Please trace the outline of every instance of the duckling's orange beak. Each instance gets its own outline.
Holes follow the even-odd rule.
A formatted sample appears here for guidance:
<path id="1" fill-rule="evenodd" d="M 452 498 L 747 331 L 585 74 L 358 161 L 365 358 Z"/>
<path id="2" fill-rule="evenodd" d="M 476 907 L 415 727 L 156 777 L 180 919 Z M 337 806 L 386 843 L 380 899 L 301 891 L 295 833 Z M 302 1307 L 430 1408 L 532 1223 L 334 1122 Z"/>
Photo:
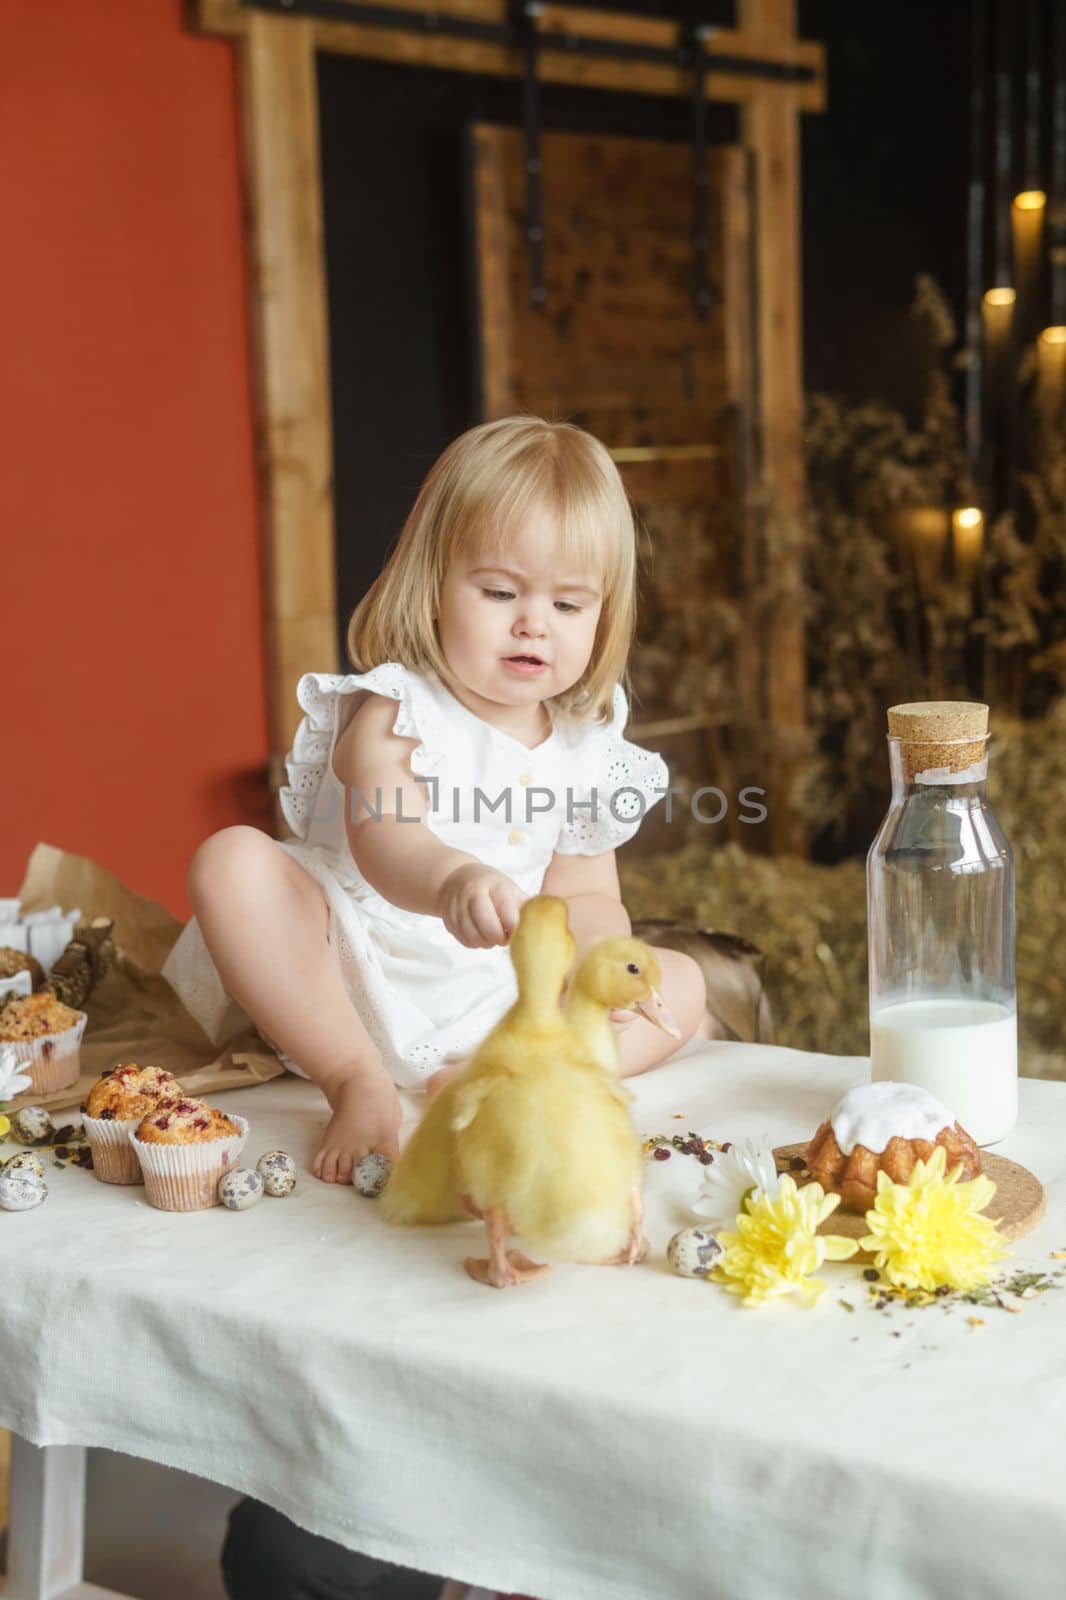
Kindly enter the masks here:
<path id="1" fill-rule="evenodd" d="M 635 1002 L 634 1009 L 669 1036 L 675 1038 L 681 1038 L 681 1030 L 667 1008 L 659 991 L 653 988 L 646 999 Z"/>

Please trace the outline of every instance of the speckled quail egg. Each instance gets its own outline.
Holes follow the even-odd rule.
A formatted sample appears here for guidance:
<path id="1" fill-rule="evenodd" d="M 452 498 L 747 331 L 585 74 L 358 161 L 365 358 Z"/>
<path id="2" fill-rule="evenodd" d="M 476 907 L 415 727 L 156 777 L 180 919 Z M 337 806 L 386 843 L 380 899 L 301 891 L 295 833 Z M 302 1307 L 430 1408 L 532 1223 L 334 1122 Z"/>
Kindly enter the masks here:
<path id="1" fill-rule="evenodd" d="M 705 1277 L 715 1266 L 723 1253 L 722 1247 L 715 1236 L 702 1228 L 690 1227 L 675 1233 L 667 1248 L 667 1261 L 674 1272 L 682 1276 L 695 1277 Z"/>
<path id="2" fill-rule="evenodd" d="M 9 1211 L 23 1211 L 31 1209 L 41 1204 L 47 1196 L 47 1185 L 32 1171 L 21 1170 L 13 1173 L 5 1171 L 0 1174 L 0 1208 Z"/>
<path id="3" fill-rule="evenodd" d="M 352 1182 L 358 1193 L 366 1197 L 373 1198 L 378 1196 L 387 1184 L 392 1168 L 392 1164 L 388 1157 L 377 1152 L 371 1152 L 356 1162 L 352 1172 Z"/>
<path id="4" fill-rule="evenodd" d="M 18 1141 L 29 1144 L 33 1144 L 50 1136 L 54 1131 L 54 1123 L 46 1108 L 39 1106 L 28 1106 L 17 1111 L 12 1119 L 12 1134 Z"/>
<path id="5" fill-rule="evenodd" d="M 235 1168 L 224 1175 L 219 1182 L 218 1191 L 219 1199 L 226 1208 L 235 1211 L 242 1211 L 249 1208 L 262 1198 L 264 1191 L 264 1180 L 260 1173 L 246 1168 Z"/>
<path id="6" fill-rule="evenodd" d="M 265 1192 L 274 1197 L 285 1197 L 293 1191 L 296 1183 L 297 1168 L 293 1158 L 283 1151 L 277 1150 L 264 1154 L 257 1163 L 257 1172 L 261 1176 Z"/>
<path id="7" fill-rule="evenodd" d="M 17 1171 L 28 1171 L 33 1173 L 40 1179 L 44 1180 L 46 1171 L 44 1162 L 39 1154 L 33 1150 L 24 1150 L 9 1158 L 3 1165 L 3 1171 L 9 1173 Z"/>

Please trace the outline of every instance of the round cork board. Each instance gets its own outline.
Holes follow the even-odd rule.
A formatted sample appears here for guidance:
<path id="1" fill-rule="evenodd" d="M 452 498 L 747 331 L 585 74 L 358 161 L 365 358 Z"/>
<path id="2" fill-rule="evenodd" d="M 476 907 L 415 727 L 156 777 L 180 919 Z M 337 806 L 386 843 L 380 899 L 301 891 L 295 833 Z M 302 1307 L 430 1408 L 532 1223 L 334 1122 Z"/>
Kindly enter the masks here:
<path id="1" fill-rule="evenodd" d="M 1027 1169 L 1004 1157 L 982 1150 L 981 1154 L 983 1174 L 996 1184 L 996 1192 L 983 1213 L 991 1219 L 1001 1219 L 1001 1236 L 1007 1239 L 1018 1239 L 1031 1231 L 1045 1214 L 1046 1196 L 1042 1183 Z M 869 1233 L 864 1214 L 847 1211 L 838 1206 L 822 1225 L 820 1231 L 858 1239 Z M 776 1147 L 773 1152 L 779 1171 L 788 1171 L 792 1158 L 806 1159 L 807 1142 Z M 797 1171 L 790 1174 L 800 1188 L 810 1181 L 809 1175 Z"/>

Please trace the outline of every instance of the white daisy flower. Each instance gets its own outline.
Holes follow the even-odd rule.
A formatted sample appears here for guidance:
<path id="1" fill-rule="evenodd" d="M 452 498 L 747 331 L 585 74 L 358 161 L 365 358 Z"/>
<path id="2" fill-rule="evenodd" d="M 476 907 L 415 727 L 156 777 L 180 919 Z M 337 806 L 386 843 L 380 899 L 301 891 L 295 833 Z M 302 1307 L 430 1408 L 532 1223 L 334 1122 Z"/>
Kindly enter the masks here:
<path id="1" fill-rule="evenodd" d="M 19 1063 L 16 1051 L 10 1047 L 0 1047 L 0 1103 L 6 1102 L 30 1086 L 32 1082 L 31 1077 L 18 1071 Z"/>
<path id="2" fill-rule="evenodd" d="M 773 1197 L 777 1192 L 779 1177 L 770 1144 L 747 1140 L 733 1144 L 727 1152 L 715 1152 L 713 1164 L 705 1167 L 700 1195 L 692 1206 L 693 1215 L 718 1227 L 734 1228 L 745 1196 L 752 1190 Z"/>

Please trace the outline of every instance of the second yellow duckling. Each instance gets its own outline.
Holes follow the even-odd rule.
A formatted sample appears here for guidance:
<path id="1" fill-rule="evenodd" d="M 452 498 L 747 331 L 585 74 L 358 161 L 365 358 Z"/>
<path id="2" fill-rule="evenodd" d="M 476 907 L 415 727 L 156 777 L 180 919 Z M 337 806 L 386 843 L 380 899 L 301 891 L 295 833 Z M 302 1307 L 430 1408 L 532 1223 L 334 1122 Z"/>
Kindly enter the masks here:
<path id="1" fill-rule="evenodd" d="M 674 1038 L 681 1038 L 681 1031 L 667 1009 L 660 992 L 661 971 L 657 957 L 648 945 L 633 936 L 617 936 L 600 941 L 589 952 L 572 981 L 563 1007 L 567 1022 L 596 1061 L 611 1072 L 618 1071 L 618 1037 L 610 1011 L 633 1009 Z"/>

